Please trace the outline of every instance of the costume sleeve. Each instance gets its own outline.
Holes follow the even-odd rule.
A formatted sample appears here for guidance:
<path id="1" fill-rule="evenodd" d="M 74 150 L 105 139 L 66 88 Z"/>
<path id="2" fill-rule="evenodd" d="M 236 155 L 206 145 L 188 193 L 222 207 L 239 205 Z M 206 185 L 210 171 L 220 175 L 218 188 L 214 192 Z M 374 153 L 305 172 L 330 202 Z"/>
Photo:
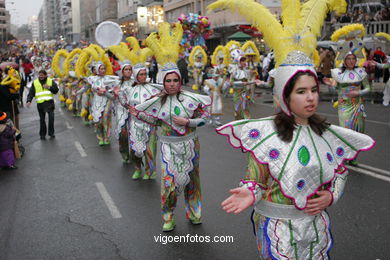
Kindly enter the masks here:
<path id="1" fill-rule="evenodd" d="M 189 119 L 189 121 L 188 126 L 192 128 L 204 126 L 206 124 L 206 120 L 205 119 L 207 116 L 199 110 L 201 109 L 199 108 L 195 111 L 194 112 L 194 118 Z"/>
<path id="2" fill-rule="evenodd" d="M 343 175 L 337 174 L 335 178 L 332 182 L 332 184 L 329 191 L 332 193 L 333 199 L 331 205 L 335 204 L 340 199 L 344 192 L 345 183 L 346 183 L 349 172 L 347 171 L 342 174 Z"/>
<path id="3" fill-rule="evenodd" d="M 390 64 L 383 64 L 377 63 L 376 66 L 381 69 L 386 69 L 390 68 Z"/>
<path id="4" fill-rule="evenodd" d="M 248 154 L 248 163 L 247 170 L 245 178 L 241 180 L 239 186 L 248 188 L 252 192 L 254 199 L 254 204 L 261 200 L 263 194 L 267 189 L 267 185 L 270 174 L 269 173 L 268 166 L 264 164 L 260 164 L 255 158 L 252 154 Z"/>
<path id="5" fill-rule="evenodd" d="M 157 119 L 153 117 L 148 115 L 142 111 L 140 111 L 137 116 L 137 118 L 145 122 L 153 125 L 157 125 L 157 121 L 158 121 Z"/>
<path id="6" fill-rule="evenodd" d="M 370 91 L 370 85 L 367 77 L 366 76 L 362 82 L 363 89 L 359 91 L 359 95 L 362 96 L 363 96 L 369 93 Z"/>

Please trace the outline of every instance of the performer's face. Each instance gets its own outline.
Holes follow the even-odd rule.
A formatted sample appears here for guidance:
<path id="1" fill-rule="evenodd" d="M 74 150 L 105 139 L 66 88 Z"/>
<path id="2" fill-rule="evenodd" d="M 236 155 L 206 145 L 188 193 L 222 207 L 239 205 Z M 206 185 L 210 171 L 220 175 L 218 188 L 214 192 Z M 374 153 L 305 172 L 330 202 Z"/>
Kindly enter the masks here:
<path id="1" fill-rule="evenodd" d="M 137 75 L 137 81 L 142 84 L 146 82 L 147 74 L 147 73 L 145 69 L 143 69 L 139 71 Z"/>
<path id="2" fill-rule="evenodd" d="M 130 66 L 125 66 L 123 69 L 123 77 L 126 77 L 124 78 L 130 79 L 131 77 L 132 71 L 132 67 Z"/>
<path id="3" fill-rule="evenodd" d="M 168 95 L 173 95 L 179 92 L 180 88 L 180 81 L 179 76 L 175 73 L 169 73 L 165 78 L 164 83 L 164 87 Z"/>
<path id="4" fill-rule="evenodd" d="M 98 71 L 99 76 L 104 76 L 106 72 L 106 69 L 104 65 L 100 65 Z"/>
<path id="5" fill-rule="evenodd" d="M 357 61 L 355 56 L 353 55 L 348 55 L 345 59 L 344 61 L 346 68 L 351 70 L 352 69 L 355 67 Z"/>
<path id="6" fill-rule="evenodd" d="M 303 75 L 298 78 L 288 99 L 290 109 L 295 118 L 295 122 L 299 124 L 308 124 L 308 118 L 312 116 L 315 113 L 318 106 L 319 99 L 318 88 L 317 82 L 313 76 Z"/>

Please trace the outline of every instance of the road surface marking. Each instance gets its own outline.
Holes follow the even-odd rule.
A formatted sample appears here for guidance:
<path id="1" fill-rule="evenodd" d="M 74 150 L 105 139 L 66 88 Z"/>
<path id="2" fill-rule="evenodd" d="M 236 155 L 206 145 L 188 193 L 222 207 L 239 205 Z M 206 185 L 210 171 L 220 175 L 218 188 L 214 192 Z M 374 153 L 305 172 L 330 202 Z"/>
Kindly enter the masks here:
<path id="1" fill-rule="evenodd" d="M 111 197 L 107 191 L 103 183 L 99 182 L 97 183 L 95 183 L 100 193 L 100 194 L 109 210 L 113 218 L 122 218 L 122 216 L 115 204 Z"/>
<path id="2" fill-rule="evenodd" d="M 68 121 L 66 121 L 67 130 L 68 129 L 73 129 L 73 125 L 72 127 Z"/>
<path id="3" fill-rule="evenodd" d="M 368 175 L 375 178 L 380 179 L 385 181 L 390 182 L 390 177 L 384 176 L 367 170 L 358 168 L 359 167 L 349 166 L 348 167 L 348 168 L 357 172 Z"/>
<path id="4" fill-rule="evenodd" d="M 76 148 L 79 152 L 81 156 L 82 157 L 86 157 L 87 155 L 85 151 L 80 143 L 81 142 L 75 141 L 74 143 L 76 147 Z"/>
<path id="5" fill-rule="evenodd" d="M 64 115 L 63 111 L 60 107 L 59 109 L 59 113 L 62 115 Z"/>
<path id="6" fill-rule="evenodd" d="M 373 171 L 374 172 L 380 173 L 384 175 L 386 175 L 390 177 L 390 171 L 388 171 L 374 167 L 360 163 L 357 165 L 361 168 L 362 168 Z"/>

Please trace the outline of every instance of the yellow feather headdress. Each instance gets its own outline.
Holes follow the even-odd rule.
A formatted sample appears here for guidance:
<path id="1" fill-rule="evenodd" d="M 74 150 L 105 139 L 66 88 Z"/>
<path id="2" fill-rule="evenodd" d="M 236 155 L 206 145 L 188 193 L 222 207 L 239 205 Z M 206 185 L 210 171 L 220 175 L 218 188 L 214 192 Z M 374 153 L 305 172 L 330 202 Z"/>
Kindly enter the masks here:
<path id="1" fill-rule="evenodd" d="M 218 45 L 214 51 L 211 58 L 211 62 L 213 65 L 217 65 L 221 63 L 219 60 L 221 59 L 219 58 L 223 58 L 223 62 L 222 63 L 226 65 L 228 64 L 228 55 L 226 54 L 226 50 L 225 46 L 219 45 Z"/>
<path id="2" fill-rule="evenodd" d="M 230 40 L 225 46 L 226 53 L 228 58 L 228 63 L 232 63 L 234 62 L 234 58 L 232 54 L 234 51 L 238 49 L 241 50 L 241 44 L 238 42 L 234 40 Z"/>
<path id="3" fill-rule="evenodd" d="M 82 51 L 80 48 L 75 48 L 77 49 L 73 49 L 66 58 L 64 62 L 64 72 L 65 76 L 68 76 L 70 71 L 75 71 L 75 67 L 78 59 Z"/>
<path id="4" fill-rule="evenodd" d="M 112 65 L 107 55 L 106 55 L 104 50 L 99 46 L 95 44 L 90 44 L 87 48 L 83 49 L 78 60 L 77 59 L 76 68 L 76 73 L 77 77 L 86 77 L 91 75 L 91 71 L 89 68 L 93 66 L 98 68 L 99 64 L 104 64 L 106 68 L 106 74 L 108 75 L 112 75 L 113 73 Z"/>
<path id="5" fill-rule="evenodd" d="M 366 55 L 363 49 L 364 46 L 362 38 L 365 34 L 365 28 L 363 24 L 350 24 L 352 25 L 347 25 L 335 31 L 331 36 L 331 40 L 337 43 L 336 68 L 342 65 L 346 56 L 353 53 L 356 57 L 358 66 L 362 66 L 366 59 Z"/>
<path id="6" fill-rule="evenodd" d="M 134 37 L 129 37 L 125 39 L 130 43 L 131 50 L 130 53 L 132 62 L 133 62 L 135 70 L 136 69 L 141 68 L 145 68 L 145 63 L 149 57 L 153 56 L 153 52 L 150 48 L 146 47 L 147 48 L 141 48 L 139 44 L 139 41 Z"/>
<path id="7" fill-rule="evenodd" d="M 286 58 L 289 53 L 293 51 L 299 51 L 303 52 L 309 57 L 311 57 L 317 45 L 317 38 L 320 34 L 323 23 L 326 16 L 329 11 L 336 11 L 341 13 L 347 10 L 341 10 L 347 6 L 345 0 L 309 0 L 302 4 L 300 0 L 282 0 L 282 16 L 283 26 L 277 19 L 267 8 L 253 0 L 219 0 L 207 6 L 209 10 L 222 9 L 228 8 L 232 11 L 236 11 L 248 19 L 251 24 L 263 33 L 264 40 L 274 52 L 277 66 L 279 66 Z"/>
<path id="8" fill-rule="evenodd" d="M 64 67 L 64 63 L 66 59 L 69 54 L 67 50 L 63 49 L 59 49 L 55 54 L 52 61 L 52 68 L 56 76 L 62 78 L 66 76 L 65 74 Z"/>
<path id="9" fill-rule="evenodd" d="M 160 67 L 158 78 L 160 84 L 167 72 L 174 71 L 180 75 L 179 71 L 177 67 L 176 63 L 179 57 L 180 45 L 183 33 L 182 27 L 180 23 L 175 23 L 172 28 L 169 23 L 164 22 L 159 24 L 158 33 L 152 33 L 146 38 L 145 43 L 153 52 L 158 64 Z"/>
<path id="10" fill-rule="evenodd" d="M 218 0 L 208 6 L 208 10 L 223 9 L 227 8 L 232 11 L 236 11 L 244 17 L 256 28 L 263 33 L 263 37 L 268 46 L 273 50 L 276 63 L 276 67 L 274 75 L 275 89 L 275 94 L 280 101 L 281 109 L 288 115 L 292 115 L 283 95 L 285 86 L 290 79 L 299 71 L 309 71 L 315 75 L 316 73 L 313 64 L 313 58 L 317 45 L 317 38 L 321 33 L 321 29 L 328 12 L 333 11 L 341 13 L 346 11 L 346 4 L 345 0 L 308 0 L 303 3 L 299 0 L 282 0 L 282 23 L 264 6 L 253 0 Z"/>
<path id="11" fill-rule="evenodd" d="M 390 42 L 390 34 L 385 33 L 381 32 L 380 33 L 376 33 L 375 36 L 377 38 L 380 40 L 384 40 L 388 42 Z"/>
<path id="12" fill-rule="evenodd" d="M 206 64 L 208 59 L 207 55 L 203 48 L 200 46 L 195 46 L 192 50 L 189 56 L 189 63 L 192 67 L 196 61 L 197 58 L 200 57 L 201 57 L 203 65 L 204 64 Z"/>
<path id="13" fill-rule="evenodd" d="M 255 56 L 254 60 L 255 62 L 259 62 L 260 60 L 260 54 L 254 42 L 252 41 L 247 41 L 241 48 L 244 52 L 245 55 L 253 55 Z"/>

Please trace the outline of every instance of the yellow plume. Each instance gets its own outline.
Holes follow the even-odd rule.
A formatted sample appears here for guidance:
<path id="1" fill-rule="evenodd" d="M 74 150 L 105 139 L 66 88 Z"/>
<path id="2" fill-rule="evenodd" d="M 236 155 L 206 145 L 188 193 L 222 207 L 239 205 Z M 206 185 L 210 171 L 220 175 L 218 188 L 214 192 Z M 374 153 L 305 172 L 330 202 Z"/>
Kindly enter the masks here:
<path id="1" fill-rule="evenodd" d="M 381 32 L 380 33 L 376 33 L 375 35 L 377 38 L 387 40 L 389 43 L 390 41 L 390 34 L 385 33 Z"/>
<path id="2" fill-rule="evenodd" d="M 153 55 L 153 51 L 149 48 L 141 48 L 138 41 L 135 37 L 129 37 L 125 39 L 129 42 L 132 49 L 130 53 L 133 64 L 145 63 L 149 57 Z"/>
<path id="3" fill-rule="evenodd" d="M 246 18 L 253 26 L 263 33 L 264 39 L 269 47 L 274 50 L 277 66 L 284 61 L 288 53 L 294 50 L 298 50 L 303 52 L 310 57 L 317 45 L 316 36 L 320 35 L 321 31 L 321 27 L 326 16 L 329 11 L 339 9 L 336 5 L 345 4 L 345 0 L 308 0 L 303 5 L 297 0 L 282 0 L 282 17 L 284 24 L 282 26 L 273 14 L 264 6 L 252 0 L 219 0 L 207 6 L 209 10 L 228 8 L 232 11 L 236 11 Z"/>
<path id="4" fill-rule="evenodd" d="M 214 51 L 211 58 L 211 62 L 214 66 L 215 65 L 219 64 L 218 57 L 220 57 L 222 52 L 223 58 L 223 64 L 227 65 L 226 64 L 228 63 L 228 59 L 226 53 L 226 48 L 224 46 L 220 45 L 214 50 Z"/>
<path id="5" fill-rule="evenodd" d="M 66 58 L 69 54 L 67 50 L 63 49 L 59 50 L 58 50 L 54 56 L 52 62 L 52 68 L 56 76 L 57 75 L 59 77 L 65 77 L 64 68 L 64 62 Z"/>
<path id="6" fill-rule="evenodd" d="M 200 54 L 202 57 L 202 61 L 205 65 L 207 62 L 207 60 L 208 58 L 206 53 L 202 47 L 198 45 L 193 48 L 189 56 L 189 65 L 193 66 L 196 61 L 196 56 L 198 56 Z"/>
<path id="7" fill-rule="evenodd" d="M 180 43 L 183 32 L 182 26 L 178 23 L 174 24 L 174 26 L 171 30 L 169 23 L 159 23 L 159 38 L 156 33 L 153 33 L 148 36 L 145 41 L 146 45 L 152 50 L 156 58 L 157 62 L 161 65 L 168 63 L 176 63 L 179 57 Z"/>
<path id="8" fill-rule="evenodd" d="M 246 53 L 246 50 L 249 48 L 253 50 L 255 52 L 250 54 L 255 56 L 254 60 L 255 62 L 259 62 L 260 60 L 260 54 L 254 42 L 252 41 L 247 41 L 241 48 L 244 52 L 246 55 L 250 55 Z"/>
<path id="9" fill-rule="evenodd" d="M 364 25 L 360 24 L 350 24 L 352 25 L 347 25 L 335 31 L 331 36 L 331 40 L 336 42 L 340 40 L 338 39 L 343 39 L 353 37 L 363 37 L 365 34 L 365 29 Z"/>
<path id="10" fill-rule="evenodd" d="M 68 76 L 69 72 L 70 71 L 75 69 L 72 63 L 75 59 L 77 64 L 77 60 L 82 51 L 80 48 L 75 48 L 77 49 L 72 50 L 66 58 L 64 64 L 64 72 L 65 76 Z"/>

